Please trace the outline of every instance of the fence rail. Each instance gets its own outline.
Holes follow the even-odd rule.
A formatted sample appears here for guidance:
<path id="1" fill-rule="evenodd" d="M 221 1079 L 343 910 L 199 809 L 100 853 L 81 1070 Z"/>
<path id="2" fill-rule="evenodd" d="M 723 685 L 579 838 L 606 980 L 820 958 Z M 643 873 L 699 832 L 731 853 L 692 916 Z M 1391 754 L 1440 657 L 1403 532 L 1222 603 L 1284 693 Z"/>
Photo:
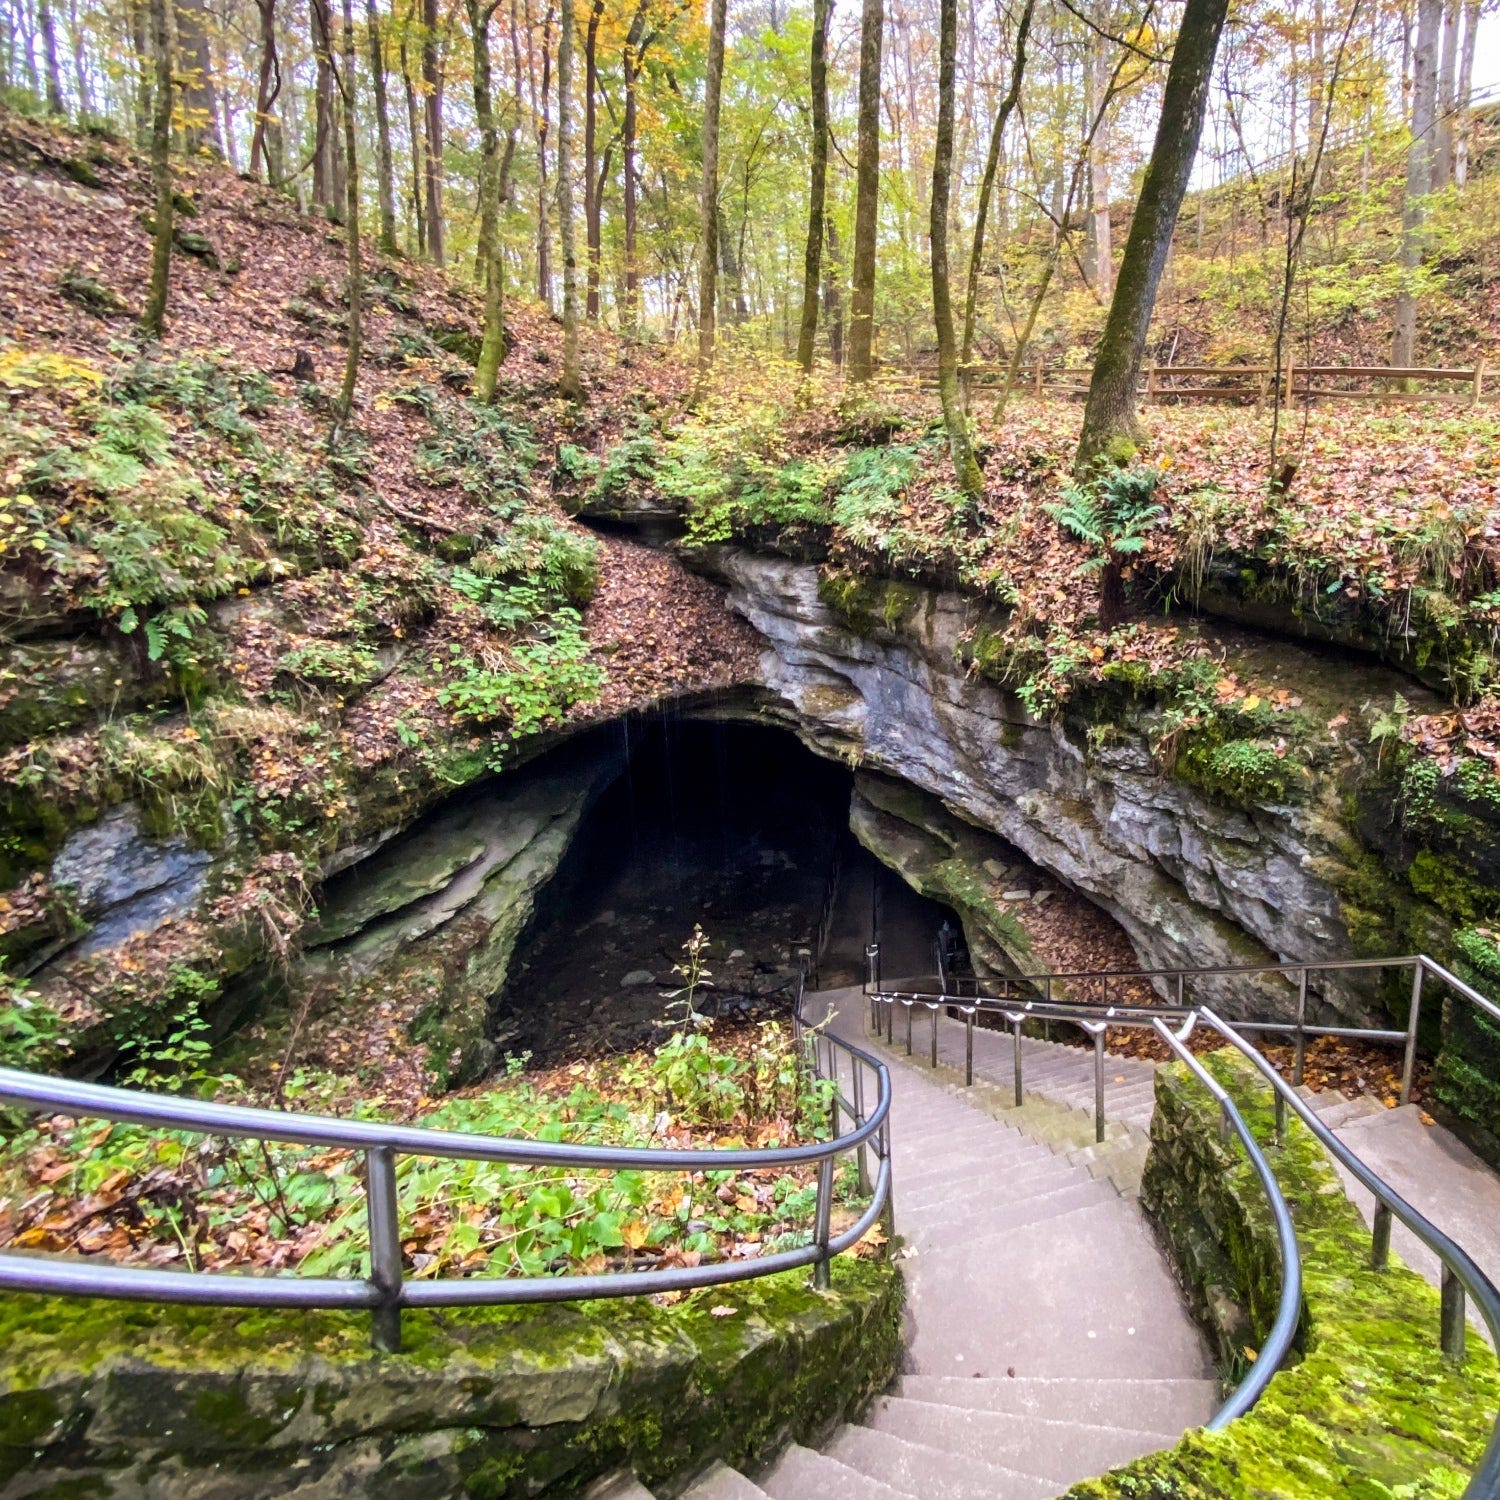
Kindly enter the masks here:
<path id="1" fill-rule="evenodd" d="M 890 1081 L 887 1066 L 863 1050 L 805 1025 L 806 982 L 800 982 L 793 1017 L 795 1037 L 813 1068 L 834 1067 L 833 1139 L 796 1146 L 756 1149 L 609 1147 L 510 1139 L 215 1103 L 0 1069 L 0 1106 L 99 1119 L 177 1131 L 354 1151 L 364 1154 L 370 1275 L 363 1279 L 162 1270 L 28 1253 L 0 1252 L 0 1290 L 155 1302 L 290 1308 L 364 1308 L 372 1312 L 372 1341 L 378 1349 L 400 1350 L 400 1310 L 409 1307 L 499 1305 L 646 1295 L 740 1281 L 811 1265 L 819 1285 L 827 1285 L 830 1259 L 859 1242 L 885 1211 L 891 1180 L 888 1128 Z M 396 1162 L 399 1155 L 581 1170 L 737 1171 L 816 1166 L 818 1173 L 812 1237 L 809 1244 L 751 1259 L 649 1270 L 556 1276 L 406 1279 L 402 1261 Z M 869 1204 L 854 1224 L 836 1235 L 830 1230 L 835 1160 L 857 1152 L 862 1187 L 867 1187 L 866 1150 L 873 1149 L 880 1163 Z M 850 1070 L 852 1099 L 839 1094 L 838 1063 Z M 841 1111 L 852 1127 L 841 1134 Z"/>
<path id="2" fill-rule="evenodd" d="M 1144 401 L 1209 400 L 1252 401 L 1262 405 L 1279 395 L 1283 401 L 1328 399 L 1406 403 L 1431 402 L 1472 405 L 1500 397 L 1500 392 L 1487 389 L 1487 367 L 1482 359 L 1474 368 L 1354 366 L 1287 363 L 1279 368 L 1269 364 L 1207 365 L 1149 364 L 1142 371 L 1137 393 Z M 1086 395 L 1093 367 L 1056 365 L 1037 360 L 1017 370 L 1013 392 L 1038 398 Z M 877 381 L 889 389 L 935 390 L 938 374 L 932 365 L 914 364 L 879 371 Z M 959 367 L 960 378 L 968 392 L 1002 388 L 1011 371 L 1009 364 L 976 362 Z"/>

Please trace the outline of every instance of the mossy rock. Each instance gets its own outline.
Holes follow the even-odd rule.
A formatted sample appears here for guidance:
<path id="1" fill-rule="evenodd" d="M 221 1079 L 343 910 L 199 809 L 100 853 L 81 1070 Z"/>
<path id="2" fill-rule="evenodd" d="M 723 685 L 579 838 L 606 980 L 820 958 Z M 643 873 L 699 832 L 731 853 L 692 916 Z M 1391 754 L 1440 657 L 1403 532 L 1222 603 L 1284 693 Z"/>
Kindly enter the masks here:
<path id="1" fill-rule="evenodd" d="M 490 1498 L 576 1493 L 600 1473 L 627 1464 L 651 1484 L 669 1484 L 719 1456 L 734 1464 L 765 1461 L 789 1440 L 810 1440 L 857 1409 L 894 1374 L 900 1347 L 900 1281 L 893 1264 L 843 1257 L 835 1263 L 831 1292 L 814 1291 L 804 1271 L 708 1290 L 669 1309 L 638 1301 L 404 1314 L 402 1355 L 374 1355 L 363 1314 L 222 1310 L 15 1297 L 0 1305 L 0 1490 L 24 1473 L 31 1493 L 134 1496 L 149 1476 L 169 1476 L 167 1494 L 234 1499 L 287 1494 L 314 1481 L 381 1500 L 448 1494 Z"/>

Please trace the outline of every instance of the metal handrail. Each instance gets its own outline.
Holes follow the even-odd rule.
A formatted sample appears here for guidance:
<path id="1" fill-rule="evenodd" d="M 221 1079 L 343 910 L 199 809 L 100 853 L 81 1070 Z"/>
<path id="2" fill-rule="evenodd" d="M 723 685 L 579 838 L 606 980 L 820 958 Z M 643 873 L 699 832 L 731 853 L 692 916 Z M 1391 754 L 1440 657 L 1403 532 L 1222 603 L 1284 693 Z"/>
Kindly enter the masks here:
<path id="1" fill-rule="evenodd" d="M 1269 1082 L 1276 1094 L 1279 1122 L 1285 1107 L 1290 1107 L 1330 1154 L 1343 1164 L 1377 1200 L 1371 1257 L 1374 1268 L 1383 1269 L 1388 1262 L 1392 1215 L 1401 1221 L 1441 1262 L 1440 1340 L 1444 1354 L 1456 1364 L 1463 1358 L 1466 1329 L 1465 1295 L 1472 1298 L 1500 1351 L 1500 1292 L 1464 1249 L 1407 1202 L 1342 1141 L 1291 1088 L 1266 1058 L 1209 1008 L 1202 1009 L 1201 1019 L 1246 1057 Z M 1498 1419 L 1486 1448 L 1464 1494 L 1472 1500 L 1493 1500 L 1500 1492 L 1500 1423 Z"/>
<path id="2" fill-rule="evenodd" d="M 1277 1314 L 1253 1365 L 1243 1380 L 1206 1425 L 1209 1431 L 1219 1431 L 1251 1408 L 1265 1390 L 1292 1349 L 1301 1313 L 1302 1284 L 1301 1257 L 1290 1209 L 1264 1153 L 1227 1090 L 1218 1083 L 1184 1044 L 1197 1019 L 1190 1016 L 1178 1034 L 1159 1019 L 1153 1029 L 1218 1102 L 1222 1118 L 1237 1134 L 1266 1195 L 1274 1219 L 1280 1249 L 1282 1274 Z"/>
<path id="3" fill-rule="evenodd" d="M 1189 982 L 1211 978 L 1273 976 L 1297 981 L 1297 1019 L 1292 1022 L 1246 1020 L 1233 1023 L 1244 1029 L 1291 1034 L 1295 1041 L 1294 1083 L 1301 1084 L 1306 1037 L 1323 1035 L 1404 1043 L 1400 1103 L 1410 1103 L 1424 985 L 1428 976 L 1449 986 L 1457 995 L 1499 1022 L 1500 1006 L 1430 957 L 1420 954 L 1378 958 L 1281 962 L 1259 965 L 1059 971 L 1019 975 L 1001 980 L 1007 989 L 1025 984 L 1041 991 L 1043 1005 L 1062 1008 L 1045 1019 L 1070 1020 L 1069 1010 L 1099 1008 L 1090 1002 L 1054 999 L 1053 986 L 1081 980 L 1099 983 L 1105 996 L 1111 981 L 1135 979 L 1172 981 L 1175 1007 L 1111 1006 L 1112 1024 L 1138 1024 L 1131 1014 L 1138 1011 L 1149 1025 L 1151 1015 L 1187 1014 L 1186 993 Z M 1410 968 L 1414 974 L 1406 1026 L 1399 1030 L 1314 1025 L 1307 1022 L 1308 978 L 1313 974 Z M 982 996 L 975 981 L 975 993 L 948 995 L 886 985 L 881 992 L 946 1004 L 1015 1005 L 1010 995 Z"/>
<path id="4" fill-rule="evenodd" d="M 858 1242 L 886 1210 L 892 1180 L 887 1126 L 891 1097 L 890 1073 L 882 1061 L 840 1037 L 822 1034 L 836 1078 L 838 1054 L 847 1056 L 855 1103 L 835 1093 L 832 1139 L 798 1146 L 750 1149 L 610 1147 L 490 1137 L 165 1096 L 0 1068 L 0 1105 L 206 1134 L 363 1152 L 371 1273 L 366 1279 L 162 1270 L 0 1251 L 0 1290 L 156 1302 L 262 1307 L 366 1308 L 372 1311 L 372 1341 L 379 1350 L 399 1351 L 402 1307 L 501 1305 L 658 1294 L 746 1280 L 812 1264 L 818 1284 L 827 1286 L 830 1259 Z M 403 1274 L 395 1164 L 398 1154 L 584 1170 L 749 1170 L 818 1165 L 814 1237 L 808 1245 L 750 1259 L 641 1271 L 531 1278 L 456 1278 L 410 1281 Z M 834 1161 L 857 1151 L 862 1187 L 868 1180 L 864 1157 L 871 1146 L 880 1160 L 870 1203 L 854 1224 L 836 1235 L 830 1232 Z M 804 1042 L 805 971 L 800 980 L 792 1019 L 799 1047 Z M 875 1073 L 876 1102 L 864 1112 L 864 1071 Z M 822 1068 L 816 1040 L 809 1053 L 813 1068 Z M 840 1106 L 854 1128 L 840 1134 Z"/>
<path id="5" fill-rule="evenodd" d="M 1462 1248 L 1410 1205 L 1328 1128 L 1297 1093 L 1305 1036 L 1324 1034 L 1372 1036 L 1406 1043 L 1403 1102 L 1408 1101 L 1423 977 L 1428 975 L 1448 985 L 1484 1012 L 1500 1020 L 1500 1006 L 1424 954 L 1393 959 L 1191 970 L 1080 972 L 1070 978 L 1135 977 L 1136 973 L 1187 978 L 1195 974 L 1279 972 L 1300 976 L 1298 1019 L 1295 1023 L 1229 1022 L 1204 1005 L 1128 1006 L 1061 1000 L 1007 1002 L 995 996 L 934 994 L 880 987 L 877 952 L 867 954 L 869 973 L 865 988 L 879 1037 L 883 1006 L 887 1044 L 894 1044 L 895 1010 L 903 1006 L 907 1016 L 907 1051 L 911 1051 L 910 1016 L 921 1005 L 932 1015 L 932 1066 L 937 1067 L 937 1015 L 944 1010 L 960 1012 L 966 1031 L 966 1083 L 973 1084 L 973 1028 L 975 1015 L 986 1011 L 1002 1015 L 1014 1032 L 1016 1104 L 1023 1099 L 1021 1027 L 1026 1020 L 1059 1020 L 1079 1026 L 1094 1040 L 1096 1136 L 1104 1139 L 1103 1034 L 1109 1025 L 1150 1027 L 1218 1100 L 1225 1126 L 1238 1134 L 1265 1191 L 1276 1224 L 1282 1259 L 1282 1283 L 1277 1316 L 1252 1370 L 1208 1425 L 1214 1431 L 1251 1408 L 1291 1349 L 1300 1308 L 1301 1264 L 1292 1219 L 1267 1160 L 1232 1100 L 1183 1044 L 1199 1022 L 1211 1028 L 1250 1060 L 1273 1087 L 1277 1140 L 1285 1140 L 1287 1107 L 1291 1108 L 1320 1142 L 1377 1199 L 1371 1250 L 1371 1266 L 1382 1270 L 1388 1262 L 1392 1217 L 1404 1223 L 1440 1259 L 1440 1344 L 1445 1356 L 1457 1364 L 1465 1355 L 1465 1297 L 1472 1297 L 1500 1350 L 1500 1291 Z M 1410 967 L 1414 970 L 1411 1016 L 1404 1031 L 1317 1027 L 1305 1022 L 1306 974 L 1311 969 Z M 1289 1084 L 1270 1061 L 1239 1033 L 1249 1029 L 1295 1033 L 1297 1074 Z M 1464 1494 L 1467 1500 L 1496 1500 L 1500 1495 L 1500 1417 L 1498 1413 L 1492 1436 Z M 1022 976 L 1038 981 L 1061 976 Z M 1167 1019 L 1182 1022 L 1174 1033 Z"/>

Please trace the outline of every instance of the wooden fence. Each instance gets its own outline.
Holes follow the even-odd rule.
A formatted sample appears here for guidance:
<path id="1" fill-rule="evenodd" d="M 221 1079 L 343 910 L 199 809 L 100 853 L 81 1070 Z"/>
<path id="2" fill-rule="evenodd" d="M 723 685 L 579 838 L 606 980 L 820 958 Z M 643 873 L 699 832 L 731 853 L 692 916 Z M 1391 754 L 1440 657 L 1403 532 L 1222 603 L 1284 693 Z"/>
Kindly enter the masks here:
<path id="1" fill-rule="evenodd" d="M 1472 369 L 1298 365 L 1290 361 L 1281 370 L 1269 365 L 1147 365 L 1142 372 L 1140 394 L 1145 401 L 1209 400 L 1246 401 L 1264 405 L 1280 393 L 1283 400 L 1320 399 L 1391 402 L 1443 402 L 1470 405 L 1496 397 L 1485 390 L 1486 365 L 1482 360 Z M 1038 398 L 1083 396 L 1088 390 L 1092 368 L 1049 365 L 1039 360 L 1018 371 L 1013 393 Z M 882 369 L 876 379 L 891 390 L 929 390 L 937 388 L 936 369 L 929 365 L 912 365 Z M 960 368 L 960 376 L 969 392 L 1003 389 L 1010 366 L 997 363 L 973 363 Z"/>

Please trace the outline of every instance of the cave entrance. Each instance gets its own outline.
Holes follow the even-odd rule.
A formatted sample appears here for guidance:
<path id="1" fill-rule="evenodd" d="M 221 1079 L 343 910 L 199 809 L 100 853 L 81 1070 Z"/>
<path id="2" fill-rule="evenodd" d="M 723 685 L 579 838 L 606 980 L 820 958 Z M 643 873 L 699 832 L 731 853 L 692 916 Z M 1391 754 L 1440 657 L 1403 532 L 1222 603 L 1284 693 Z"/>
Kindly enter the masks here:
<path id="1" fill-rule="evenodd" d="M 713 977 L 699 1004 L 712 1013 L 755 1019 L 785 1015 L 794 994 L 800 952 L 816 953 L 819 981 L 824 987 L 861 981 L 864 946 L 877 926 L 890 972 L 925 972 L 941 925 L 961 926 L 952 911 L 917 894 L 858 844 L 848 827 L 852 772 L 815 755 L 785 730 L 760 725 L 664 718 L 620 724 L 626 767 L 590 810 L 519 943 L 508 983 L 496 1002 L 493 1031 L 500 1049 L 547 1064 L 601 1050 L 621 1050 L 653 1042 L 669 1012 L 668 994 L 683 984 L 673 969 L 697 923 L 710 940 L 704 963 Z"/>

